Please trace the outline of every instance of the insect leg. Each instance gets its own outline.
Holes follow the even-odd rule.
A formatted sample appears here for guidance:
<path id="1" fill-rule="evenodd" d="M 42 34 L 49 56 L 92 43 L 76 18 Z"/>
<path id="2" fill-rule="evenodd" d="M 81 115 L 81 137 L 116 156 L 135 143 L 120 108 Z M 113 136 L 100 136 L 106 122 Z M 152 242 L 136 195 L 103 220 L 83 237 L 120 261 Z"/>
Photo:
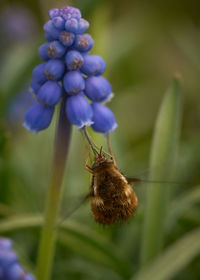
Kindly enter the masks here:
<path id="1" fill-rule="evenodd" d="M 114 155 L 112 149 L 111 145 L 110 140 L 109 134 L 108 133 L 106 137 L 108 149 L 110 154 L 115 166 L 118 168 Z"/>
<path id="2" fill-rule="evenodd" d="M 93 170 L 92 169 L 88 164 L 88 157 L 85 161 L 85 168 L 88 172 L 93 174 Z"/>

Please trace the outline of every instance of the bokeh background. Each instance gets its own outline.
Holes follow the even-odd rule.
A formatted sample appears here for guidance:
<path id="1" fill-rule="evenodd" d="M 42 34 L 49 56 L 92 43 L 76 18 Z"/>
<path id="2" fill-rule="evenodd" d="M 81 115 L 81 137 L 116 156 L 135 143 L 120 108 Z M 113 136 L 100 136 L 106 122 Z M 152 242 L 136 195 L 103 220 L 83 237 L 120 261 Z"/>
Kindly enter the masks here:
<path id="1" fill-rule="evenodd" d="M 107 63 L 106 77 L 112 84 L 115 97 L 109 105 L 115 114 L 119 127 L 111 136 L 113 149 L 120 167 L 126 174 L 134 176 L 147 173 L 153 129 L 162 98 L 174 75 L 180 75 L 183 99 L 182 126 L 176 170 L 176 180 L 185 183 L 176 188 L 176 195 L 173 200 L 168 216 L 173 218 L 173 212 L 179 203 L 179 197 L 184 194 L 186 199 L 191 191 L 200 181 L 200 32 L 199 1 L 191 0 L 160 1 L 156 0 L 147 1 L 91 0 L 62 1 L 57 0 L 13 1 L 1 0 L 0 5 L 0 175 L 0 234 L 12 237 L 23 262 L 31 271 L 35 266 L 39 236 L 39 227 L 14 226 L 10 228 L 4 227 L 6 220 L 15 215 L 35 215 L 43 211 L 52 157 L 56 118 L 56 115 L 49 129 L 33 136 L 22 127 L 24 113 L 33 101 L 29 88 L 32 69 L 39 63 L 38 50 L 39 45 L 44 42 L 42 26 L 48 17 L 48 9 L 70 4 L 81 9 L 83 15 L 90 23 L 89 33 L 93 36 L 95 43 L 92 53 L 101 55 Z M 142 238 L 143 215 L 145 204 L 145 194 L 148 184 L 134 188 L 141 202 L 136 215 L 128 222 L 110 227 L 102 227 L 94 222 L 88 205 L 84 205 L 69 218 L 73 227 L 59 236 L 52 279 L 92 279 L 96 280 L 107 279 L 129 279 L 140 270 L 140 253 Z M 87 193 L 89 186 L 89 176 L 84 169 L 84 141 L 79 131 L 74 127 L 71 147 L 64 184 L 63 205 L 62 212 L 64 216 L 82 194 Z M 192 201 L 186 206 L 182 205 L 182 212 L 173 219 L 173 225 L 166 230 L 164 246 L 163 250 L 200 225 L 200 194 L 196 186 Z M 200 279 L 199 257 L 195 257 L 170 279 L 193 280 Z M 104 136 L 92 134 L 97 144 L 104 144 Z"/>

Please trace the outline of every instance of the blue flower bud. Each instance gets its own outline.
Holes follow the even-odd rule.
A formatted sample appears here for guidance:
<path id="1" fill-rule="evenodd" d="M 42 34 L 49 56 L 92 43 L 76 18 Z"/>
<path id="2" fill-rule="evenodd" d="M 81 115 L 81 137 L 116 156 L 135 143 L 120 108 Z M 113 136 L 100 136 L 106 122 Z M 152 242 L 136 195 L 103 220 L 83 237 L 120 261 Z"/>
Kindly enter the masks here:
<path id="1" fill-rule="evenodd" d="M 52 20 L 55 16 L 56 17 L 60 15 L 60 10 L 57 8 L 52 8 L 54 9 L 50 9 L 49 12 L 49 16 Z"/>
<path id="2" fill-rule="evenodd" d="M 52 21 L 53 20 L 50 20 L 45 23 L 43 28 L 45 32 L 49 34 L 49 35 L 55 39 L 58 39 L 60 32 L 54 25 Z"/>
<path id="3" fill-rule="evenodd" d="M 85 82 L 85 93 L 88 98 L 95 102 L 105 102 L 111 99 L 111 97 L 113 97 L 111 85 L 110 84 L 104 77 L 100 76 L 96 77 L 97 76 L 94 76 L 87 78 Z"/>
<path id="4" fill-rule="evenodd" d="M 39 55 L 42 61 L 48 61 L 49 59 L 48 51 L 49 43 L 46 43 L 42 44 L 39 48 Z"/>
<path id="5" fill-rule="evenodd" d="M 31 106 L 27 112 L 26 112 L 24 121 L 23 126 L 28 130 L 33 133 L 37 133 L 37 132 L 45 129 L 50 125 L 54 111 L 54 107 L 50 107 L 44 106 L 37 102 L 35 104 Z"/>
<path id="6" fill-rule="evenodd" d="M 35 280 L 35 278 L 30 274 L 26 274 L 23 280 Z"/>
<path id="7" fill-rule="evenodd" d="M 62 44 L 66 47 L 68 47 L 72 46 L 72 43 L 73 45 L 75 39 L 75 35 L 72 33 L 66 31 L 62 31 L 59 36 L 59 39 Z"/>
<path id="8" fill-rule="evenodd" d="M 62 57 L 65 53 L 66 52 L 66 48 L 58 41 L 55 41 L 48 43 L 47 53 L 49 58 L 58 58 Z"/>
<path id="9" fill-rule="evenodd" d="M 56 18 L 55 16 L 52 20 L 53 24 L 56 28 L 60 30 L 64 30 L 65 26 L 65 21 L 62 17 L 58 16 Z"/>
<path id="10" fill-rule="evenodd" d="M 82 67 L 83 61 L 83 57 L 80 53 L 80 52 L 72 50 L 72 51 L 67 52 L 66 57 L 65 55 L 65 60 L 67 67 L 68 70 L 76 70 L 80 69 L 81 65 Z"/>
<path id="11" fill-rule="evenodd" d="M 0 250 L 0 267 L 3 267 L 4 268 L 9 266 L 18 261 L 18 257 L 17 257 L 16 253 L 13 252 L 9 250 Z"/>
<path id="12" fill-rule="evenodd" d="M 60 14 L 63 18 L 67 20 L 67 19 L 72 18 L 77 18 L 77 19 L 81 18 L 81 13 L 79 9 L 69 6 L 64 6 L 64 7 L 59 9 L 60 13 Z"/>
<path id="13" fill-rule="evenodd" d="M 83 34 L 79 35 L 76 35 L 76 36 L 74 44 L 74 48 L 79 51 L 82 52 L 86 52 L 92 49 L 94 42 L 92 38 L 89 34 Z"/>
<path id="14" fill-rule="evenodd" d="M 85 55 L 84 58 L 84 62 L 81 68 L 81 72 L 88 76 L 96 75 L 97 76 L 103 74 L 105 70 L 106 66 L 106 65 L 104 61 L 100 56 L 94 55 Z"/>
<path id="15" fill-rule="evenodd" d="M 65 65 L 63 61 L 58 59 L 51 59 L 46 63 L 44 68 L 44 72 L 46 79 L 50 80 L 54 80 L 58 81 L 62 79 L 65 69 Z"/>
<path id="16" fill-rule="evenodd" d="M 17 263 L 14 264 L 9 267 L 9 269 L 7 269 L 6 274 L 6 279 L 11 280 L 15 280 L 24 279 L 25 273 L 25 272 L 21 265 Z"/>
<path id="17" fill-rule="evenodd" d="M 89 22 L 86 20 L 82 18 L 81 18 L 78 23 L 78 28 L 77 33 L 81 34 L 85 32 L 89 27 Z"/>
<path id="18" fill-rule="evenodd" d="M 116 129 L 118 125 L 117 125 L 113 112 L 107 107 L 101 104 L 95 102 L 95 103 L 92 104 L 93 112 L 93 118 L 94 124 L 92 124 L 92 127 L 94 131 L 102 133 L 106 135 L 110 132 Z"/>
<path id="19" fill-rule="evenodd" d="M 55 106 L 59 101 L 61 97 L 62 92 L 62 88 L 61 87 L 57 82 L 53 81 L 47 81 L 46 83 L 42 85 L 37 94 L 37 100 L 44 104 L 45 105 L 51 106 Z"/>
<path id="20" fill-rule="evenodd" d="M 34 94 L 37 94 L 38 90 L 40 89 L 41 85 L 34 81 L 33 82 L 32 80 L 31 85 L 30 87 Z"/>
<path id="21" fill-rule="evenodd" d="M 54 39 L 50 34 L 45 32 L 44 36 L 45 40 L 49 42 L 54 41 Z"/>
<path id="22" fill-rule="evenodd" d="M 80 19 L 82 15 L 81 14 L 80 10 L 76 8 L 72 7 L 70 7 L 74 9 L 72 10 L 71 11 L 71 16 L 74 18 Z"/>
<path id="23" fill-rule="evenodd" d="M 78 30 L 79 26 L 79 23 L 77 19 L 75 18 L 70 18 L 72 19 L 68 19 L 65 24 L 65 30 L 69 32 L 75 33 L 76 34 Z"/>
<path id="24" fill-rule="evenodd" d="M 83 94 L 79 94 L 67 98 L 66 107 L 66 113 L 68 118 L 71 123 L 81 128 L 84 126 L 89 126 L 93 123 L 92 119 L 93 115 L 92 107 L 91 106 L 86 99 L 85 99 Z"/>
<path id="25" fill-rule="evenodd" d="M 64 87 L 67 93 L 73 95 L 73 94 L 77 94 L 82 91 L 83 91 L 85 87 L 85 83 L 84 79 L 79 71 L 69 71 L 64 77 L 63 81 Z"/>
<path id="26" fill-rule="evenodd" d="M 7 238 L 2 238 L 1 236 L 0 241 L 0 250 L 10 250 L 12 247 L 13 242 L 9 239 Z"/>
<path id="27" fill-rule="evenodd" d="M 32 73 L 33 81 L 39 84 L 43 84 L 47 79 L 44 73 L 44 70 L 45 64 L 40 64 L 38 65 L 34 68 Z"/>
<path id="28" fill-rule="evenodd" d="M 87 52 L 81 52 L 81 54 L 83 57 L 83 58 L 90 53 L 88 52 L 90 51 L 85 51 Z"/>

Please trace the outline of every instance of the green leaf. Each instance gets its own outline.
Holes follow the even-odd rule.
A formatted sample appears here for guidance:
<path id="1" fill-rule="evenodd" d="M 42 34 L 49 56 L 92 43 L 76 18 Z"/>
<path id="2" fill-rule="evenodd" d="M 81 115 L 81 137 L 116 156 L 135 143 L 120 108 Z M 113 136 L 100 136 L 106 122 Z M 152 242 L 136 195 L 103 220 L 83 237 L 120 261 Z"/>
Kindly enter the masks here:
<path id="1" fill-rule="evenodd" d="M 165 225 L 166 223 L 166 230 L 169 231 L 175 224 L 179 217 L 181 217 L 184 213 L 189 211 L 196 203 L 200 202 L 200 186 L 196 186 L 198 187 L 193 188 L 174 200 L 171 204 L 166 220 Z"/>
<path id="2" fill-rule="evenodd" d="M 90 259 L 90 260 L 98 262 L 107 267 L 114 270 L 120 275 L 122 279 L 126 279 L 130 276 L 132 272 L 132 268 L 128 261 L 116 248 L 113 244 L 109 242 L 101 236 L 84 225 L 73 221 L 69 219 L 60 225 L 60 229 L 58 233 L 58 241 L 65 246 L 69 247 L 74 250 L 79 254 Z M 43 219 L 41 215 L 29 215 L 25 216 L 16 216 L 1 220 L 0 225 L 0 233 L 19 230 L 26 228 L 36 227 L 40 227 L 42 225 Z"/>
<path id="3" fill-rule="evenodd" d="M 193 258 L 200 254 L 200 228 L 199 228 L 189 233 L 180 239 L 172 245 L 150 265 L 139 271 L 137 275 L 131 279 L 133 280 L 167 280 L 172 279 L 183 269 L 187 266 L 187 264 L 191 262 Z"/>
<path id="4" fill-rule="evenodd" d="M 153 139 L 151 151 L 149 180 L 151 181 L 155 180 L 160 181 L 164 181 L 169 180 L 169 176 L 173 169 L 178 137 L 179 136 L 181 113 L 181 93 L 178 79 L 174 79 L 171 86 L 165 95 L 157 118 Z M 145 212 L 141 256 L 141 261 L 143 265 L 154 258 L 161 250 L 163 243 L 164 235 L 165 217 L 166 217 L 169 193 L 170 187 L 163 184 L 153 184 L 153 183 L 148 186 L 146 206 Z M 165 164 L 165 169 L 154 168 Z"/>

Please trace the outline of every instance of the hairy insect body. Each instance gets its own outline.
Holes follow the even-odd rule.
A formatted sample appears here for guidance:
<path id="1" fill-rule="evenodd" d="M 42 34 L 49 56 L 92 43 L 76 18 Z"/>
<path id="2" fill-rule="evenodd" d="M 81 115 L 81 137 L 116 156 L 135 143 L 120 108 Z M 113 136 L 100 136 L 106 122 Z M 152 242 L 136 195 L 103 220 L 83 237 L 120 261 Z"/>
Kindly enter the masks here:
<path id="1" fill-rule="evenodd" d="M 112 160 L 109 160 L 102 156 L 98 156 L 94 164 L 91 169 L 93 174 L 93 177 L 91 187 L 91 203 L 92 213 L 96 221 L 102 224 L 112 224 L 118 221 L 126 220 L 132 216 L 135 211 L 137 207 L 137 197 L 135 193 L 129 184 L 126 178 L 118 169 L 114 164 Z"/>

